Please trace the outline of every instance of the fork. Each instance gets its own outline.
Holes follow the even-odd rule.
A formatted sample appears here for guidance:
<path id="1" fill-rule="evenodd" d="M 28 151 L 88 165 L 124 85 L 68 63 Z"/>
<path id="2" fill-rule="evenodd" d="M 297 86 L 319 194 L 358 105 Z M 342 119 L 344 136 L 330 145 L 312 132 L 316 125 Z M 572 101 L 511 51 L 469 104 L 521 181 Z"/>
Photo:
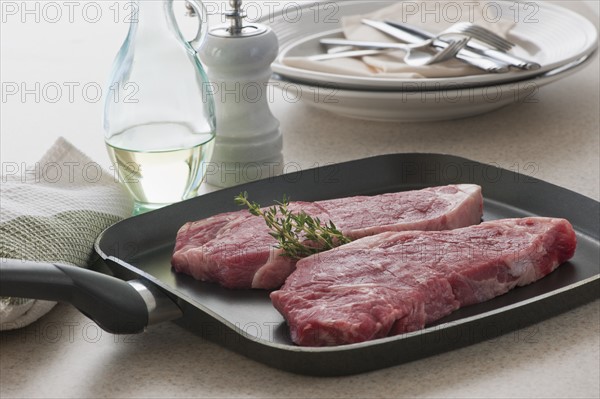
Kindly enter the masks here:
<path id="1" fill-rule="evenodd" d="M 485 44 L 493 47 L 498 50 L 506 52 L 513 48 L 515 44 L 498 35 L 492 31 L 484 27 L 468 22 L 459 22 L 455 24 L 443 31 L 447 33 L 455 33 L 467 35 Z"/>

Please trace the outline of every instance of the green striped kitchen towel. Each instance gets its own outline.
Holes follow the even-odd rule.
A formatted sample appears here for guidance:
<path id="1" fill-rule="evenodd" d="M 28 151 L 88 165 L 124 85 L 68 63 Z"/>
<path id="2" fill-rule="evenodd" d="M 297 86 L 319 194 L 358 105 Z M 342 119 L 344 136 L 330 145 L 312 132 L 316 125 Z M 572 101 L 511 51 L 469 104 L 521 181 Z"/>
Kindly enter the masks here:
<path id="1" fill-rule="evenodd" d="M 92 261 L 94 240 L 103 230 L 118 221 L 131 215 L 133 204 L 125 189 L 120 185 L 114 175 L 101 167 L 63 138 L 59 138 L 39 162 L 23 171 L 21 165 L 5 165 L 0 188 L 0 258 L 67 263 L 85 268 Z M 0 330 L 20 328 L 33 322 L 49 311 L 56 303 L 46 301 L 18 298 L 0 298 Z"/>

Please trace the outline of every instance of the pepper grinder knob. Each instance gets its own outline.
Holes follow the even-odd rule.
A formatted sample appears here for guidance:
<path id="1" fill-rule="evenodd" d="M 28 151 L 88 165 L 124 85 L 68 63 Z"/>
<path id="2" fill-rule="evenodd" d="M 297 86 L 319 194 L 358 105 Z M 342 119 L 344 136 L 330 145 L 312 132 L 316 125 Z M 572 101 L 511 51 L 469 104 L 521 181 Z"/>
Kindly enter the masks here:
<path id="1" fill-rule="evenodd" d="M 243 29 L 243 20 L 246 16 L 246 13 L 241 9 L 242 4 L 242 0 L 230 0 L 229 4 L 234 9 L 224 13 L 225 17 L 230 21 L 230 32 L 234 35 L 240 34 Z"/>
<path id="2" fill-rule="evenodd" d="M 266 26 L 253 23 L 245 24 L 241 0 L 230 0 L 232 10 L 225 13 L 225 17 L 229 20 L 229 24 L 218 26 L 210 30 L 203 45 L 199 51 L 200 59 L 206 67 L 211 89 L 215 100 L 217 127 L 216 140 L 212 159 L 206 173 L 208 183 L 220 187 L 228 187 L 281 174 L 283 170 L 282 139 L 279 122 L 271 113 L 267 100 L 271 73 L 271 65 L 278 53 L 278 41 L 274 32 Z"/>

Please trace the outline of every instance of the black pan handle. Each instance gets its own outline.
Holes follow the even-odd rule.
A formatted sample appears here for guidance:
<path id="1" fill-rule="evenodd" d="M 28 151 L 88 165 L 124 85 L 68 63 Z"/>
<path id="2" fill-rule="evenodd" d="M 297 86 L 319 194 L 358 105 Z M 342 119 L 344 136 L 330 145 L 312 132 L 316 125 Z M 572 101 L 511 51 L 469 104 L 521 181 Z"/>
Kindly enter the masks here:
<path id="1" fill-rule="evenodd" d="M 0 296 L 9 297 L 18 297 L 65 302 L 72 304 L 106 331 L 115 334 L 129 334 L 142 332 L 149 323 L 180 317 L 182 313 L 175 304 L 151 283 L 141 280 L 128 282 L 100 273 L 77 267 L 54 263 L 42 263 L 8 259 L 0 259 Z"/>

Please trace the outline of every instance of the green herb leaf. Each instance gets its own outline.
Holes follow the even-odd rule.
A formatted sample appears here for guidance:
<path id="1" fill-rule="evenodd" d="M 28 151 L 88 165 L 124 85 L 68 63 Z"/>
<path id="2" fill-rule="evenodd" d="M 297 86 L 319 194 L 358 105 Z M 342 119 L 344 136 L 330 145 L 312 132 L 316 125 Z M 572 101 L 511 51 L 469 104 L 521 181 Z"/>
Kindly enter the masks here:
<path id="1" fill-rule="evenodd" d="M 249 201 L 247 192 L 242 192 L 234 199 L 237 205 L 247 207 L 252 215 L 262 217 L 271 231 L 269 234 L 278 241 L 277 248 L 284 250 L 282 256 L 298 259 L 351 242 L 335 225 L 332 221 L 322 224 L 319 218 L 314 218 L 304 212 L 294 213 L 288 210 L 289 200 L 284 194 L 283 200 L 270 208 L 262 209 L 259 204 Z"/>

